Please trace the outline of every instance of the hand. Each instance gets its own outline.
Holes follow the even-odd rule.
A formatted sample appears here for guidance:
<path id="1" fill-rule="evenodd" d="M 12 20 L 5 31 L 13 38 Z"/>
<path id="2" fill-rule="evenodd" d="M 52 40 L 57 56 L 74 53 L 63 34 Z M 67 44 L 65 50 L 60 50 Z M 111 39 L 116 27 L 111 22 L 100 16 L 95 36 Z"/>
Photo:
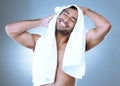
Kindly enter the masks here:
<path id="1" fill-rule="evenodd" d="M 42 17 L 42 22 L 43 26 L 48 27 L 50 20 L 56 15 L 54 14 L 47 17 L 43 18 Z M 40 20 L 41 20 L 41 19 L 40 18 Z"/>
<path id="2" fill-rule="evenodd" d="M 86 15 L 86 12 L 88 8 L 84 7 L 80 7 L 79 5 L 79 7 L 83 12 L 84 15 Z"/>

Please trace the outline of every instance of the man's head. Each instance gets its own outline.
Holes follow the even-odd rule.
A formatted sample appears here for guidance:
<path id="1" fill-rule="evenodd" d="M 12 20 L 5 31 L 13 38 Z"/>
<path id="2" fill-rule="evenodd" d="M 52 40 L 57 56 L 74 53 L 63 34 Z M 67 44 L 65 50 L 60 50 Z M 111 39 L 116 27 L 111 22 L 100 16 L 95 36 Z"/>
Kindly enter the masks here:
<path id="1" fill-rule="evenodd" d="M 72 6 L 68 8 L 63 10 L 60 14 L 57 19 L 56 28 L 57 32 L 59 32 L 63 34 L 63 35 L 70 34 L 72 31 L 77 21 L 78 15 L 77 8 L 73 6 Z"/>

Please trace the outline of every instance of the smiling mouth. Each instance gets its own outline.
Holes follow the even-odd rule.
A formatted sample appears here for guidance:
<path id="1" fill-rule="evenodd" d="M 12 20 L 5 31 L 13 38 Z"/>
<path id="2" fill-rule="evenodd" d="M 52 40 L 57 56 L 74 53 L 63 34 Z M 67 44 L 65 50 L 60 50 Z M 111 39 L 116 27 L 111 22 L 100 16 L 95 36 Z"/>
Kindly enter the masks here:
<path id="1" fill-rule="evenodd" d="M 67 23 L 65 22 L 63 21 L 65 20 L 60 19 L 59 22 L 60 26 L 64 27 L 68 27 Z"/>
<path id="2" fill-rule="evenodd" d="M 63 27 L 67 27 L 66 26 L 65 22 L 61 21 L 60 23 Z"/>

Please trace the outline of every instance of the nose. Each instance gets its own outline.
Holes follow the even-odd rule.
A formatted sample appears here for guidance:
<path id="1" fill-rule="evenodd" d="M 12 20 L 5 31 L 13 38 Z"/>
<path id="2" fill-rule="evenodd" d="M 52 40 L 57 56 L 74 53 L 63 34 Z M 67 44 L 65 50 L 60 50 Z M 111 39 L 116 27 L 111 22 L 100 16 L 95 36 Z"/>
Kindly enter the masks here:
<path id="1" fill-rule="evenodd" d="M 64 21 L 67 25 L 69 23 L 69 19 L 70 18 L 66 17 L 65 16 Z"/>

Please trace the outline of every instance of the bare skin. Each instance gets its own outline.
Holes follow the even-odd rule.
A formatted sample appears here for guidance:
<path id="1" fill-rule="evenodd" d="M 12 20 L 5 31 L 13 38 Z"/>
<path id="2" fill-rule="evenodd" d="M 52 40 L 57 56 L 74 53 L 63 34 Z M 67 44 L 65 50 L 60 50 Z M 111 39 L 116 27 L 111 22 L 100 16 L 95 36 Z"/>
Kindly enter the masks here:
<path id="1" fill-rule="evenodd" d="M 62 68 L 62 62 L 65 49 L 67 42 L 69 38 L 69 36 L 75 25 L 77 18 L 77 11 L 74 9 L 68 8 L 70 9 L 67 9 L 58 17 L 57 24 L 56 38 L 58 54 L 58 64 L 56 72 L 55 82 L 50 84 L 42 85 L 43 86 L 75 86 L 75 78 L 72 77 L 63 72 L 61 66 Z M 52 15 L 46 18 L 42 18 L 33 20 L 28 20 L 20 21 L 13 23 L 7 25 L 6 27 L 6 31 L 9 36 L 13 39 L 15 40 L 22 45 L 26 47 L 34 50 L 37 39 L 42 36 L 35 34 L 31 34 L 26 31 L 28 30 L 35 27 L 42 26 L 48 26 L 49 22 L 54 15 Z M 89 9 L 84 7 L 80 7 L 84 14 L 85 15 L 89 17 L 94 23 L 95 24 L 95 28 L 90 29 L 86 34 L 86 51 L 87 51 L 94 47 L 101 42 L 110 30 L 111 28 L 111 24 L 103 17 L 97 13 Z"/>

